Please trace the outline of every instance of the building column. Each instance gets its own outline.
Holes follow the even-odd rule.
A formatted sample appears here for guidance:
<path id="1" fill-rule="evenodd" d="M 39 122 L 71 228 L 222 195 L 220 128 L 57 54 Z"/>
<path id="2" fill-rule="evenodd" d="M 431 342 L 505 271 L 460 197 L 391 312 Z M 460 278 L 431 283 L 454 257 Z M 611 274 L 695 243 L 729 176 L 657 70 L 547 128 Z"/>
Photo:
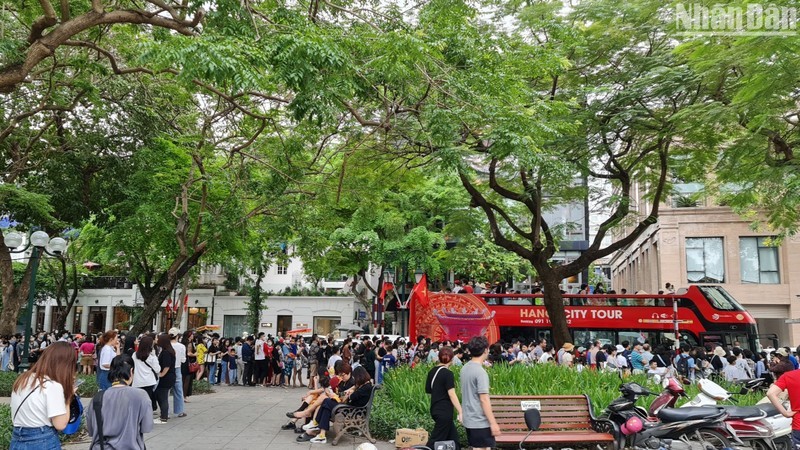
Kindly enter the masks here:
<path id="1" fill-rule="evenodd" d="M 77 331 L 72 329 L 75 327 L 73 326 L 75 318 L 75 311 L 76 307 L 77 306 L 73 305 L 68 314 L 66 319 L 65 328 L 73 334 Z"/>
<path id="2" fill-rule="evenodd" d="M 188 324 L 188 317 L 189 315 L 188 308 L 184 309 L 181 314 L 180 325 L 179 327 L 181 331 L 185 332 L 187 330 Z M 183 308 L 183 305 L 181 305 L 181 308 Z"/>
<path id="3" fill-rule="evenodd" d="M 32 308 L 31 323 L 31 329 L 34 334 L 38 331 L 38 310 L 39 306 L 34 303 Z"/>
<path id="4" fill-rule="evenodd" d="M 52 307 L 49 303 L 45 305 L 44 321 L 44 325 L 43 326 L 44 330 L 48 332 L 52 331 Z"/>
<path id="5" fill-rule="evenodd" d="M 160 309 L 156 315 L 154 331 L 158 332 L 161 328 L 161 326 L 163 318 L 163 313 Z"/>
<path id="6" fill-rule="evenodd" d="M 106 307 L 105 327 L 105 331 L 112 330 L 114 325 L 113 323 L 114 315 L 114 309 L 113 305 L 110 305 Z"/>
<path id="7" fill-rule="evenodd" d="M 90 306 L 83 306 L 82 309 L 80 323 L 80 332 L 84 333 L 88 333 L 89 326 Z"/>

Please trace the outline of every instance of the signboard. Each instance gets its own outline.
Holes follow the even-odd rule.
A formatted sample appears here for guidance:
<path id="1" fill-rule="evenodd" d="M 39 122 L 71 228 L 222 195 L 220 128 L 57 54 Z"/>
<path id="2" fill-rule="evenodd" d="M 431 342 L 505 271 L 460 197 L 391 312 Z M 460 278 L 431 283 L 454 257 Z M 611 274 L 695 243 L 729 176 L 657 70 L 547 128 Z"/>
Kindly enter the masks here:
<path id="1" fill-rule="evenodd" d="M 524 401 L 520 402 L 521 409 L 522 411 L 526 411 L 530 409 L 534 409 L 541 410 L 541 406 L 540 401 L 536 400 L 528 400 Z"/>

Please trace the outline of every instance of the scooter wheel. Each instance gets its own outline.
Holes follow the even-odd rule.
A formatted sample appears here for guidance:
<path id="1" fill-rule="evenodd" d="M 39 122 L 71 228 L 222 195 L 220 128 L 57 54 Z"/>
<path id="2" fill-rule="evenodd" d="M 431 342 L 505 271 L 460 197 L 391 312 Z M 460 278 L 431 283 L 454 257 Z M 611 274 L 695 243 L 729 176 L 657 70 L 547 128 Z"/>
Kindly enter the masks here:
<path id="1" fill-rule="evenodd" d="M 705 450 L 713 450 L 717 449 L 730 448 L 730 442 L 725 436 L 713 430 L 704 429 L 696 432 L 691 438 L 694 442 L 699 440 Z"/>
<path id="2" fill-rule="evenodd" d="M 792 450 L 794 446 L 790 435 L 786 435 L 778 438 L 772 439 L 775 446 L 776 450 Z"/>

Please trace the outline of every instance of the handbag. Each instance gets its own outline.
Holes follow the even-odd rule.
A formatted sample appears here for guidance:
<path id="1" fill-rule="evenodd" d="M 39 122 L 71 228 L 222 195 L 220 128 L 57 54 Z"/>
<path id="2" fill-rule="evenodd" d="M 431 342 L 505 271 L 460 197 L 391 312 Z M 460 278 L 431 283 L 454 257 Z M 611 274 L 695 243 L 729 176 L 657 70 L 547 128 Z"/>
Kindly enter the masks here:
<path id="1" fill-rule="evenodd" d="M 188 369 L 189 373 L 195 373 L 199 371 L 200 367 L 200 365 L 196 362 L 191 362 L 190 364 L 189 362 Z"/>

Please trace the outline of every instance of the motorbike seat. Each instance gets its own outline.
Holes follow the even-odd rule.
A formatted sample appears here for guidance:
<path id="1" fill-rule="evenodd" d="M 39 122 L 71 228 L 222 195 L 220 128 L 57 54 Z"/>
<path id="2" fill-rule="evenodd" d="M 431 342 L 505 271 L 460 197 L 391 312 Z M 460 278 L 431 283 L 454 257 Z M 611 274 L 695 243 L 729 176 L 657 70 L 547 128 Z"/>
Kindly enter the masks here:
<path id="1" fill-rule="evenodd" d="M 663 422 L 679 422 L 705 419 L 711 422 L 724 418 L 726 414 L 724 410 L 714 407 L 689 407 L 685 408 L 667 408 L 661 409 L 656 416 Z"/>
<path id="2" fill-rule="evenodd" d="M 746 407 L 725 405 L 724 408 L 727 413 L 729 418 L 734 419 L 743 419 L 765 417 L 768 415 L 763 410 L 757 407 Z"/>
<path id="3" fill-rule="evenodd" d="M 780 413 L 776 407 L 770 403 L 765 403 L 763 404 L 759 404 L 755 405 L 755 407 L 765 412 L 766 413 L 768 417 L 780 415 Z"/>

